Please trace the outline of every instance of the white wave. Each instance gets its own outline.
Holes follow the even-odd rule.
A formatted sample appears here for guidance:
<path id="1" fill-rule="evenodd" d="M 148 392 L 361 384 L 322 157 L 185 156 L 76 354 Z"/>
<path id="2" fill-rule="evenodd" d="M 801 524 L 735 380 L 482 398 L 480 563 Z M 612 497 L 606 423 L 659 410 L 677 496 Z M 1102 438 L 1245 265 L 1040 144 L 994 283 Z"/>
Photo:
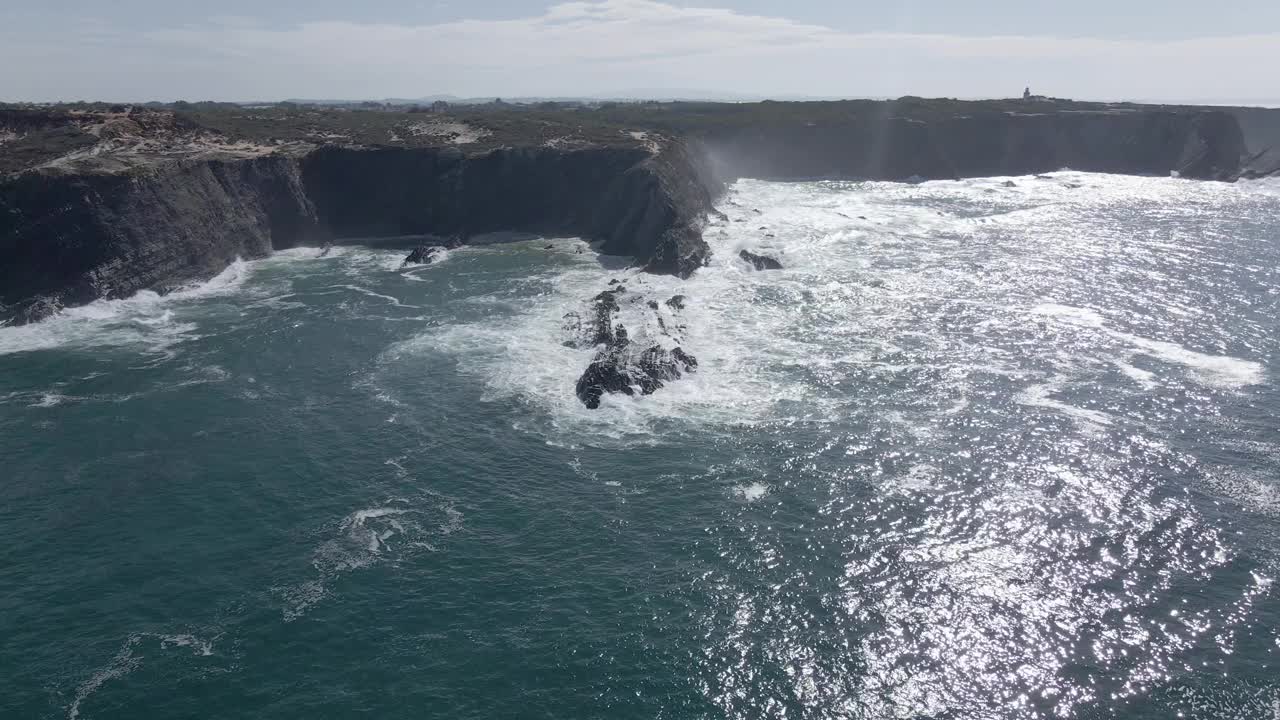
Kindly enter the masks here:
<path id="1" fill-rule="evenodd" d="M 160 635 L 161 647 L 165 649 L 172 647 L 179 647 L 190 648 L 199 655 L 207 657 L 213 655 L 214 644 L 212 640 L 205 639 L 189 634 L 176 634 L 172 635 Z"/>
<path id="2" fill-rule="evenodd" d="M 768 485 L 760 482 L 755 482 L 736 486 L 733 489 L 733 494 L 747 502 L 754 502 L 761 499 L 770 493 L 770 488 Z"/>
<path id="3" fill-rule="evenodd" d="M 1266 368 L 1260 363 L 1235 357 L 1212 355 L 1196 352 L 1176 343 L 1155 340 L 1107 328 L 1104 318 L 1094 310 L 1050 303 L 1045 303 L 1033 308 L 1031 313 L 1051 318 L 1074 326 L 1102 331 L 1101 336 L 1118 340 L 1142 353 L 1163 361 L 1189 368 L 1194 379 L 1203 384 L 1216 387 L 1234 389 L 1263 382 Z M 1154 374 L 1113 358 L 1111 363 L 1145 388 L 1154 387 Z"/>
<path id="4" fill-rule="evenodd" d="M 75 399 L 60 393 L 43 393 L 37 402 L 31 404 L 31 407 L 37 407 L 46 408 L 58 406 L 69 400 Z"/>
<path id="5" fill-rule="evenodd" d="M 283 600 L 282 615 L 285 621 L 295 621 L 330 594 L 332 581 L 337 577 L 385 563 L 400 563 L 423 551 L 436 552 L 439 547 L 432 541 L 451 535 L 463 526 L 464 516 L 448 499 L 430 492 L 424 492 L 413 496 L 389 498 L 382 504 L 353 511 L 339 521 L 330 536 L 313 550 L 311 564 L 318 576 L 308 581 L 274 589 Z M 403 481 L 409 474 L 399 458 L 385 461 Z"/>
<path id="6" fill-rule="evenodd" d="M 356 285 L 345 284 L 332 287 L 341 288 L 369 296 L 388 301 L 392 306 L 416 309 L 422 309 L 421 306 L 406 304 L 402 302 L 397 298 Z"/>
<path id="7" fill-rule="evenodd" d="M 1128 360 L 1135 350 L 1192 369 L 1191 378 L 1223 387 L 1260 380 L 1258 363 L 1198 355 L 1112 331 L 1101 310 L 1054 301 L 1046 293 L 1064 284 L 1039 281 L 1059 274 L 1064 238 L 1041 228 L 1079 223 L 1080 207 L 1138 201 L 1178 203 L 1189 188 L 1211 194 L 1219 191 L 1160 178 L 1122 178 L 1065 171 L 1044 178 L 1012 178 L 1017 188 L 1005 188 L 1001 179 L 927 183 L 735 183 L 719 207 L 728 220 L 714 220 L 704 234 L 714 254 L 710 263 L 685 281 L 626 270 L 606 271 L 593 257 L 557 255 L 557 266 L 532 266 L 533 282 L 550 290 L 530 300 L 506 291 L 460 301 L 484 307 L 484 319 L 434 327 L 388 348 L 378 359 L 384 365 L 415 363 L 423 352 L 457 358 L 459 372 L 477 383 L 482 401 L 528 403 L 544 416 L 521 426 L 565 443 L 648 443 L 691 423 L 705 430 L 724 430 L 782 419 L 836 422 L 863 411 L 842 383 L 864 382 L 870 372 L 885 380 L 933 371 L 944 373 L 949 382 L 937 386 L 937 406 L 964 412 L 980 365 L 1009 378 L 1026 377 L 1028 365 L 1043 359 L 1043 346 L 1010 347 L 1004 340 L 1030 317 L 1071 327 L 1081 334 L 1070 358 L 1053 364 L 1073 380 L 1113 364 L 1146 390 L 1154 378 Z M 606 396 L 599 410 L 586 410 L 574 395 L 574 384 L 595 350 L 564 346 L 563 317 L 581 311 L 612 277 L 629 288 L 618 320 L 636 337 L 678 345 L 698 358 L 699 370 L 645 397 Z M 1059 403 L 1051 386 L 1024 390 L 1019 402 L 1061 411 L 1096 429 L 1112 420 L 1107 414 Z M 782 258 L 783 270 L 758 272 L 736 258 L 742 248 Z M 1082 232 L 1080 253 L 1102 252 L 1111 239 Z M 676 293 L 687 297 L 685 310 L 676 313 L 660 303 Z M 975 217 L 1000 221 L 998 231 L 976 228 Z M 673 331 L 670 339 L 660 337 L 655 326 L 658 317 Z M 1025 306 L 1008 299 L 1029 296 L 1046 298 Z M 650 299 L 659 303 L 656 313 L 645 308 Z"/>
<path id="8" fill-rule="evenodd" d="M 929 493 L 936 490 L 939 471 L 937 467 L 926 463 L 920 463 L 910 467 L 907 471 L 892 478 L 888 484 L 890 489 L 903 494 L 924 493 Z"/>
<path id="9" fill-rule="evenodd" d="M 138 347 L 149 353 L 162 353 L 177 344 L 195 338 L 196 324 L 178 319 L 173 310 L 176 306 L 212 297 L 226 296 L 237 293 L 251 274 L 251 264 L 238 259 L 224 271 L 207 282 L 189 285 L 164 295 L 149 291 L 142 291 L 128 298 L 116 300 L 99 300 L 87 305 L 68 309 L 39 323 L 22 326 L 0 328 L 0 355 L 68 347 L 77 348 L 108 346 Z"/>
<path id="10" fill-rule="evenodd" d="M 1262 383 L 1265 377 L 1265 369 L 1261 363 L 1228 356 L 1218 356 L 1195 352 L 1175 343 L 1158 341 L 1127 334 L 1117 333 L 1117 337 L 1121 337 L 1144 353 L 1168 362 L 1188 367 L 1194 377 L 1204 384 L 1221 388 L 1236 389 Z"/>
<path id="11" fill-rule="evenodd" d="M 132 634 L 124 643 L 108 665 L 98 670 L 76 688 L 72 702 L 68 708 L 67 720 L 75 720 L 79 719 L 82 704 L 86 700 L 107 682 L 124 676 L 136 669 L 142 661 L 133 655 L 134 648 L 142 638 Z"/>
<path id="12" fill-rule="evenodd" d="M 1272 197 L 1280 197 L 1280 176 L 1269 177 L 1251 180 L 1243 180 L 1235 184 L 1241 189 L 1247 192 Z"/>
<path id="13" fill-rule="evenodd" d="M 214 654 L 214 640 L 201 638 L 191 634 L 165 634 L 145 632 L 130 634 L 122 644 L 117 653 L 106 666 L 97 670 L 76 688 L 72 701 L 68 707 L 67 720 L 76 720 L 81 717 L 82 704 L 108 682 L 125 676 L 140 667 L 144 658 L 135 654 L 146 640 L 158 641 L 159 650 L 166 650 L 175 647 L 190 649 L 196 656 L 209 657 Z"/>
<path id="14" fill-rule="evenodd" d="M 1155 379 L 1156 375 L 1149 371 L 1137 367 L 1131 364 L 1125 359 L 1117 358 L 1113 358 L 1112 363 L 1126 376 L 1145 389 L 1150 389 L 1155 388 L 1158 384 Z"/>
<path id="15" fill-rule="evenodd" d="M 1023 405 L 1042 408 L 1055 411 L 1069 417 L 1086 430 L 1096 431 L 1112 424 L 1112 419 L 1107 413 L 1078 407 L 1051 397 L 1062 390 L 1065 378 L 1057 377 L 1048 382 L 1031 386 L 1015 396 L 1015 401 Z"/>
<path id="16" fill-rule="evenodd" d="M 1043 303 L 1032 308 L 1031 312 L 1036 315 L 1047 316 L 1065 322 L 1086 327 L 1102 328 L 1105 322 L 1099 313 L 1090 309 L 1052 303 Z"/>

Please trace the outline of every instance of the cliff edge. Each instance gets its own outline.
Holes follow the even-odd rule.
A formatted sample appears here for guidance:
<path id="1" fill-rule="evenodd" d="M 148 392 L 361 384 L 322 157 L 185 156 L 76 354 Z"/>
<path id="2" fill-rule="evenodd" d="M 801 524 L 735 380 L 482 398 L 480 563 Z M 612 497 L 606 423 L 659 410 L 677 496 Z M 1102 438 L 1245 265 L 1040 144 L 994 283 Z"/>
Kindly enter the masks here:
<path id="1" fill-rule="evenodd" d="M 687 277 L 709 259 L 701 227 L 724 183 L 742 177 L 778 178 L 935 179 L 1044 172 L 1069 167 L 1081 170 L 1225 180 L 1237 178 L 1247 153 L 1236 118 L 1216 111 L 990 104 L 910 99 L 889 103 L 645 104 L 588 109 L 466 110 L 450 113 L 223 107 L 189 112 L 119 107 L 95 110 L 58 108 L 0 109 L 0 323 L 31 323 L 69 306 L 207 279 L 238 258 L 258 258 L 282 248 L 326 244 L 337 239 L 433 235 L 466 238 L 499 230 L 582 237 L 598 242 L 600 252 L 630 256 L 649 271 Z"/>

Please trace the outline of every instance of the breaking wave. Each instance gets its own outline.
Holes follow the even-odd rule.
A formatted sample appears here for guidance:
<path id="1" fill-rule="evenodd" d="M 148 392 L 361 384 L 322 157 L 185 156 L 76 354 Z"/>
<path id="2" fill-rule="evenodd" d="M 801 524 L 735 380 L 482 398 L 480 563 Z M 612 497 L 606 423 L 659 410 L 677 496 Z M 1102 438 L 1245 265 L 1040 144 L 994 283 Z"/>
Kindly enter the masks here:
<path id="1" fill-rule="evenodd" d="M 0 355 L 62 348 L 77 349 L 108 346 L 127 347 L 154 354 L 162 354 L 172 347 L 196 336 L 198 323 L 183 313 L 184 307 L 214 298 L 229 296 L 238 292 L 252 273 L 252 263 L 238 259 L 208 282 L 193 284 L 163 295 L 145 290 L 125 299 L 96 301 L 84 306 L 65 309 L 57 315 L 38 323 L 14 327 L 0 327 Z"/>

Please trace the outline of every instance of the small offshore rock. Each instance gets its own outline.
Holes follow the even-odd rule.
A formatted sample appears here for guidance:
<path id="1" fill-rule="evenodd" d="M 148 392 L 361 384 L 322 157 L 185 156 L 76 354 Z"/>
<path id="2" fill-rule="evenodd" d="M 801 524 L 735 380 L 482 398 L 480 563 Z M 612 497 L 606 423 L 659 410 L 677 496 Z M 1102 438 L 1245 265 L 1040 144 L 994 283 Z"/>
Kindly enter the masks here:
<path id="1" fill-rule="evenodd" d="M 674 310 L 683 310 L 685 307 L 686 296 L 682 295 L 674 295 L 665 302 L 666 305 Z"/>
<path id="2" fill-rule="evenodd" d="M 404 260 L 402 264 L 429 264 L 434 260 L 434 256 L 440 249 L 439 247 L 422 245 L 415 248 Z"/>
<path id="3" fill-rule="evenodd" d="M 744 249 L 739 252 L 739 257 L 750 264 L 757 270 L 769 270 L 782 269 L 782 264 L 776 259 L 766 256 L 753 253 Z"/>

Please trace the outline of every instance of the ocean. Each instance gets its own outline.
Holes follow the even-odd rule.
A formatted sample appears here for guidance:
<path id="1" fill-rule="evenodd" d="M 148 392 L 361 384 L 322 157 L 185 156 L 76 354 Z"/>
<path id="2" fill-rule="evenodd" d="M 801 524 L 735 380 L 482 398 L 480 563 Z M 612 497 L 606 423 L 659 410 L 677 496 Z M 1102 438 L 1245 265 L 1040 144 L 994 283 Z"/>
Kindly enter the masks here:
<path id="1" fill-rule="evenodd" d="M 400 267 L 406 250 L 348 245 L 237 263 L 207 284 L 71 309 L 46 323 L 0 331 L 0 718 L 176 718 L 1271 718 L 1280 716 L 1280 273 L 1280 183 L 1223 184 L 1065 172 L 1045 176 L 920 183 L 735 183 L 706 234 L 715 258 L 690 280 L 646 275 L 571 238 L 527 238 L 450 250 L 432 265 Z M 620 316 L 634 339 L 673 335 L 699 368 L 647 397 L 606 396 L 600 410 L 585 409 L 573 389 L 594 351 L 568 343 L 565 319 L 616 280 L 626 287 Z M 736 257 L 741 248 L 778 258 L 784 269 L 758 272 Z"/>

